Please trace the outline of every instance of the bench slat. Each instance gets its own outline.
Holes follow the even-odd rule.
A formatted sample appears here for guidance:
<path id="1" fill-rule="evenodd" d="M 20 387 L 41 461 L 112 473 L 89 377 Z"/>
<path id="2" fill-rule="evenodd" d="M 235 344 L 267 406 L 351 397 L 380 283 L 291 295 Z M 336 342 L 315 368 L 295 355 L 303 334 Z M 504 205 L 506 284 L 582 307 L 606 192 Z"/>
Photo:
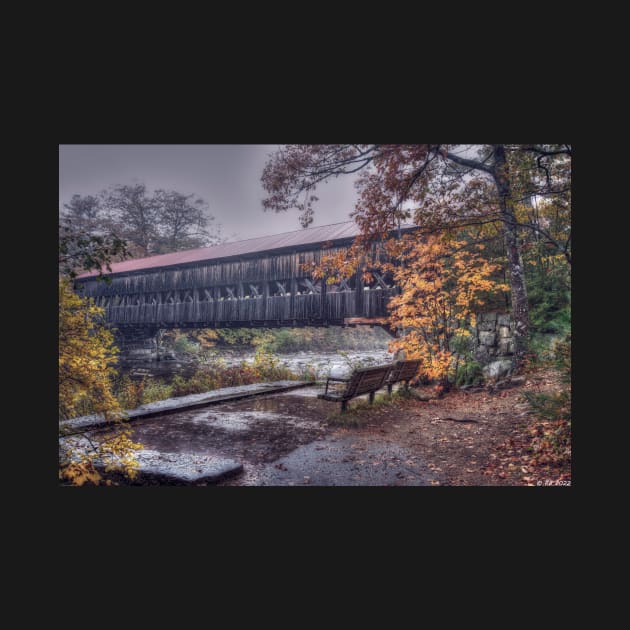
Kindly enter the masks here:
<path id="1" fill-rule="evenodd" d="M 331 378 L 327 380 L 325 393 L 318 394 L 319 399 L 342 403 L 342 411 L 345 411 L 348 399 L 370 393 L 370 402 L 373 401 L 375 392 L 386 385 L 390 393 L 394 383 L 402 381 L 407 382 L 415 376 L 420 366 L 421 360 L 403 360 L 390 365 L 369 367 L 355 370 L 348 379 Z M 335 393 L 328 393 L 328 386 L 330 381 L 344 382 L 346 386 Z"/>
<path id="2" fill-rule="evenodd" d="M 392 370 L 389 379 L 390 384 L 402 381 L 406 381 L 409 380 L 415 376 L 421 363 L 421 360 L 403 360 L 397 362 Z"/>

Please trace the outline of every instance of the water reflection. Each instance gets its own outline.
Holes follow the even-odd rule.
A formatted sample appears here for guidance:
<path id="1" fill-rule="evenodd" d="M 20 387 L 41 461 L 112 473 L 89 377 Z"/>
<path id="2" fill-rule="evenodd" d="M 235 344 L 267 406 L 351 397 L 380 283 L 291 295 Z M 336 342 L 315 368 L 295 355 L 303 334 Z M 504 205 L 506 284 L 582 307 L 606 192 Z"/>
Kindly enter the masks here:
<path id="1" fill-rule="evenodd" d="M 145 448 L 162 452 L 170 452 L 228 456 L 238 458 L 252 458 L 256 461 L 270 461 L 302 444 L 309 443 L 326 432 L 325 411 L 331 411 L 326 407 L 318 408 L 319 400 L 306 397 L 302 399 L 277 394 L 151 418 L 135 420 L 131 425 L 133 440 L 142 443 Z"/>

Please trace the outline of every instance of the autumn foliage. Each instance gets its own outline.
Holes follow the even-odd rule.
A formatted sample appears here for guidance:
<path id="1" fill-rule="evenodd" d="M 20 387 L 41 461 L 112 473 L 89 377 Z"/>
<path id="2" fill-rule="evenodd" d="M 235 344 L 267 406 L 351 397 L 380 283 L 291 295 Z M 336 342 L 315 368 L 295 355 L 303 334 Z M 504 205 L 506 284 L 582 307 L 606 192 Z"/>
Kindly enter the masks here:
<path id="1" fill-rule="evenodd" d="M 91 299 L 82 298 L 72 290 L 70 281 L 61 278 L 59 285 L 59 420 L 75 416 L 82 400 L 87 397 L 93 401 L 94 413 L 114 414 L 119 408 L 111 388 L 111 378 L 115 373 L 114 367 L 117 357 L 117 349 L 114 345 L 113 334 L 98 320 L 103 314 L 103 309 L 95 306 Z"/>
<path id="2" fill-rule="evenodd" d="M 98 484 L 103 480 L 95 464 L 100 463 L 106 471 L 121 470 L 133 478 L 138 465 L 133 453 L 142 447 L 131 440 L 131 432 L 124 420 L 124 416 L 112 389 L 112 378 L 115 374 L 114 366 L 118 351 L 113 342 L 113 335 L 102 322 L 103 309 L 96 307 L 91 299 L 81 297 L 73 292 L 69 279 L 59 279 L 59 421 L 78 415 L 87 400 L 93 411 L 111 420 L 111 429 L 99 436 L 98 445 L 86 437 L 64 436 L 61 430 L 60 467 L 59 478 L 73 485 Z"/>
<path id="3" fill-rule="evenodd" d="M 510 285 L 511 315 L 514 322 L 513 339 L 514 343 L 513 368 L 522 368 L 529 342 L 530 324 L 527 283 L 524 271 L 523 243 L 533 239 L 550 254 L 563 256 L 570 267 L 571 261 L 571 144 L 522 145 L 512 144 L 470 145 L 426 144 L 342 144 L 338 145 L 286 145 L 272 155 L 262 174 L 263 185 L 268 194 L 262 205 L 266 210 L 285 211 L 292 208 L 299 210 L 301 223 L 307 227 L 313 220 L 315 194 L 318 184 L 341 176 L 359 174 L 355 185 L 360 197 L 351 215 L 362 231 L 357 241 L 366 251 L 406 220 L 412 220 L 421 235 L 444 234 L 491 225 L 501 240 L 507 281 Z M 543 199 L 561 220 L 552 222 L 527 210 Z"/>
<path id="4" fill-rule="evenodd" d="M 483 257 L 481 244 L 470 246 L 460 240 L 450 240 L 445 237 L 430 236 L 423 240 L 406 237 L 390 244 L 390 251 L 397 252 L 398 264 L 393 267 L 393 277 L 401 292 L 390 300 L 390 325 L 401 332 L 401 336 L 391 343 L 391 350 L 404 350 L 406 358 L 418 358 L 422 360 L 423 372 L 429 379 L 437 379 L 445 384 L 453 380 L 458 358 L 454 350 L 454 341 L 470 336 L 470 328 L 475 325 L 475 313 L 483 309 L 485 296 L 492 292 L 508 290 L 507 286 L 496 281 L 492 276 L 498 267 Z"/>

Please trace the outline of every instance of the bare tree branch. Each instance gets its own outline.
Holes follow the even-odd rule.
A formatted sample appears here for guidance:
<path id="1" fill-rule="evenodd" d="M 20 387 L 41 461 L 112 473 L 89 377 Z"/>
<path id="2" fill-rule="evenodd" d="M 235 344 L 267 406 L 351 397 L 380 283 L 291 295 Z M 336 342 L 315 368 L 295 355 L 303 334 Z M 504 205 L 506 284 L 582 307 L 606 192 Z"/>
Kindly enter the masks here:
<path id="1" fill-rule="evenodd" d="M 451 152 L 447 152 L 446 157 L 450 160 L 460 165 L 468 167 L 475 170 L 481 170 L 489 174 L 493 174 L 493 169 L 484 162 L 473 160 L 459 156 Z"/>

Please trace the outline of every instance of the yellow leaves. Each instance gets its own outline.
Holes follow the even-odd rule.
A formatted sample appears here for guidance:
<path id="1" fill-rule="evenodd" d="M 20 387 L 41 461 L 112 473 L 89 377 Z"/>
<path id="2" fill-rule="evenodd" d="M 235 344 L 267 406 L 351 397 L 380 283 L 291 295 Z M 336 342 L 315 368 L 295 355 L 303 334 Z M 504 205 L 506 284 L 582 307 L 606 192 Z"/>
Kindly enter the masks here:
<path id="1" fill-rule="evenodd" d="M 94 410 L 98 413 L 119 409 L 111 390 L 111 377 L 115 372 L 113 368 L 118 351 L 113 344 L 113 334 L 100 323 L 98 318 L 103 314 L 103 309 L 94 306 L 90 299 L 82 298 L 73 292 L 70 283 L 60 279 L 59 287 L 59 418 L 71 417 L 77 415 L 77 404 L 86 397 L 93 401 Z"/>
<path id="2" fill-rule="evenodd" d="M 99 413 L 114 421 L 115 426 L 108 435 L 99 434 L 99 442 L 95 452 L 88 453 L 80 449 L 69 449 L 60 463 L 60 477 L 74 485 L 98 484 L 103 480 L 93 464 L 98 459 L 109 469 L 119 469 L 130 475 L 134 474 L 137 467 L 133 454 L 142 446 L 130 440 L 130 432 L 121 421 L 121 408 L 113 394 L 111 377 L 116 373 L 114 367 L 118 350 L 114 345 L 113 335 L 100 320 L 104 310 L 96 307 L 90 299 L 81 297 L 74 293 L 68 280 L 59 280 L 59 419 L 81 415 L 82 408 L 88 403 L 90 413 Z"/>
<path id="3" fill-rule="evenodd" d="M 454 340 L 471 336 L 468 328 L 476 324 L 474 312 L 483 302 L 483 294 L 492 291 L 503 290 L 505 286 L 493 280 L 492 275 L 498 267 L 488 262 L 481 254 L 461 241 L 430 236 L 423 240 L 418 239 L 405 241 L 406 248 L 399 250 L 399 258 L 403 264 L 393 269 L 395 282 L 401 289 L 401 294 L 390 300 L 390 325 L 403 330 L 404 336 L 391 344 L 392 350 L 404 350 L 409 358 L 421 358 L 426 376 L 430 378 L 446 378 L 453 368 L 454 356 L 451 347 Z"/>
<path id="4" fill-rule="evenodd" d="M 199 330 L 196 330 L 189 334 L 199 343 L 202 349 L 208 349 L 214 347 L 219 337 L 218 333 L 214 330 L 210 329 L 203 329 Z"/>

